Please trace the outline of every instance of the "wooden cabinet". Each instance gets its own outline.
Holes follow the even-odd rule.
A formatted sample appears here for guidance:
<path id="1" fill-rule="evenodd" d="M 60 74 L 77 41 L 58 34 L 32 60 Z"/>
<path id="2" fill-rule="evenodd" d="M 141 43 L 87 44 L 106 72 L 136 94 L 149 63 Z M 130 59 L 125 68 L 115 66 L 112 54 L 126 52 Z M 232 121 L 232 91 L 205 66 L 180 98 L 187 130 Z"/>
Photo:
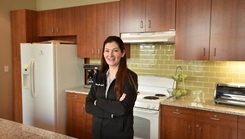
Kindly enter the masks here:
<path id="1" fill-rule="evenodd" d="M 12 66 L 13 64 L 12 76 L 14 77 L 13 81 L 14 101 L 14 121 L 22 123 L 22 100 L 21 81 L 21 77 L 20 48 L 20 43 L 29 43 L 34 41 L 38 41 L 36 27 L 37 29 L 37 13 L 36 11 L 28 10 L 14 10 L 16 11 L 11 11 L 11 30 L 12 30 L 11 34 L 12 40 Z"/>
<path id="2" fill-rule="evenodd" d="M 245 137 L 245 117 L 243 116 L 238 116 L 238 139 L 244 139 Z"/>
<path id="3" fill-rule="evenodd" d="M 75 27 L 77 32 L 78 54 L 79 57 L 88 58 L 101 58 L 102 48 L 104 40 L 109 36 L 114 35 L 119 36 L 119 2 L 109 2 L 111 3 L 106 3 L 77 7 L 76 10 L 76 17 L 75 21 L 76 23 Z"/>
<path id="4" fill-rule="evenodd" d="M 195 137 L 195 117 L 194 110 L 182 108 L 175 107 L 169 106 L 163 106 L 162 104 L 161 109 L 161 124 L 160 128 L 161 138 L 164 139 L 194 139 Z"/>
<path id="5" fill-rule="evenodd" d="M 78 46 L 77 51 L 77 55 L 80 57 L 85 58 L 96 57 L 98 52 L 96 48 L 94 47 L 97 47 L 96 36 L 96 6 L 94 5 L 87 5 L 89 6 L 85 6 L 77 7 L 75 10 L 75 26 L 77 34 L 77 44 Z"/>
<path id="6" fill-rule="evenodd" d="M 211 15 L 211 0 L 177 0 L 176 9 L 176 27 L 175 48 L 175 59 L 194 60 L 205 60 L 209 59 L 209 45 L 210 29 Z"/>
<path id="7" fill-rule="evenodd" d="M 91 115 L 86 113 L 85 110 L 85 105 L 86 95 L 82 94 L 72 93 L 67 93 L 67 135 L 81 139 L 84 138 L 92 138 L 92 126 L 91 128 L 92 122 L 92 117 Z"/>
<path id="8" fill-rule="evenodd" d="M 177 0 L 176 15 L 176 32 L 175 57 L 176 59 L 191 60 L 217 60 L 234 61 L 238 61 L 245 60 L 245 53 L 244 48 L 245 44 L 244 40 L 245 32 L 244 21 L 245 23 L 245 1 L 241 0 L 229 1 L 231 0 Z"/>
<path id="9" fill-rule="evenodd" d="M 64 8 L 62 9 L 51 10 L 39 11 L 38 14 L 38 36 L 64 36 L 75 35 L 74 21 L 74 8 Z"/>
<path id="10" fill-rule="evenodd" d="M 196 110 L 195 114 L 196 118 L 196 138 L 199 139 L 237 139 L 237 116 L 235 115 L 224 114 L 215 112 L 204 111 Z"/>
<path id="11" fill-rule="evenodd" d="M 225 114 L 214 112 L 198 110 L 169 106 L 162 105 L 161 108 L 161 138 L 168 139 L 175 139 L 179 138 L 186 139 L 237 139 L 237 116 L 235 115 Z M 245 128 L 241 123 L 240 126 L 240 136 L 242 136 L 242 132 L 243 132 Z"/>
<path id="12" fill-rule="evenodd" d="M 212 0 L 212 11 L 211 30 L 210 35 L 211 33 L 210 42 L 210 60 L 217 60 L 238 61 L 244 61 L 245 59 L 245 43 L 244 39 L 245 33 L 245 25 L 244 27 L 245 19 L 245 1 L 243 0 L 232 0 L 234 1 L 226 0 Z"/>
<path id="13" fill-rule="evenodd" d="M 160 31 L 171 30 L 175 29 L 175 0 L 120 0 L 120 32 L 147 32 Z"/>

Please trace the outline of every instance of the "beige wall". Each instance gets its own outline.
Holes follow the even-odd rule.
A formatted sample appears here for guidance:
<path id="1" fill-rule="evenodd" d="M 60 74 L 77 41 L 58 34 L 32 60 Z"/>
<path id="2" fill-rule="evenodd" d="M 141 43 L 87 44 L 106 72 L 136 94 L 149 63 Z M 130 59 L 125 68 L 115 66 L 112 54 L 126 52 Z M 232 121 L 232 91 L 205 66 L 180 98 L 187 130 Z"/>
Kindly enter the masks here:
<path id="1" fill-rule="evenodd" d="M 37 9 L 38 11 L 42 10 L 55 9 L 67 7 L 73 7 L 82 5 L 86 5 L 98 3 L 110 2 L 115 1 L 120 1 L 118 0 L 36 0 L 37 2 Z"/>
<path id="2" fill-rule="evenodd" d="M 0 118 L 11 119 L 12 121 L 13 117 L 13 89 L 12 68 L 11 47 L 11 31 L 10 12 L 11 10 L 24 9 L 29 9 L 33 10 L 36 9 L 36 4 L 35 0 L 0 0 L 0 41 L 0 92 Z M 4 66 L 8 66 L 9 67 L 9 71 L 8 72 L 4 72 Z"/>

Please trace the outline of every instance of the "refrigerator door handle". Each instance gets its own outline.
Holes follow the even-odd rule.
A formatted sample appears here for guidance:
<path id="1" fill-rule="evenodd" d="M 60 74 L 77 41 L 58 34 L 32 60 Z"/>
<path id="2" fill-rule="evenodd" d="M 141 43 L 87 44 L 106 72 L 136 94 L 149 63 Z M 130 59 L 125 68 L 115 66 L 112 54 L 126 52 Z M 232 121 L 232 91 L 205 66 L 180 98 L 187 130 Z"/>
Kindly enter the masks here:
<path id="1" fill-rule="evenodd" d="M 30 77 L 31 91 L 32 97 L 35 98 L 36 97 L 35 88 L 35 63 L 34 59 L 31 59 L 30 66 Z"/>

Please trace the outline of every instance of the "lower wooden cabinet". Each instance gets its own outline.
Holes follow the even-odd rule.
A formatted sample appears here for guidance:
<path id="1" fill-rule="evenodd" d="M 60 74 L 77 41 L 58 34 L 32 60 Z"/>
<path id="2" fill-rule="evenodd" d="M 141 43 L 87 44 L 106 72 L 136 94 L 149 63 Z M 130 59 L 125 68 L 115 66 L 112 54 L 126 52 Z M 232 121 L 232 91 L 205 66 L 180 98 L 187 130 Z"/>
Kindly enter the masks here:
<path id="1" fill-rule="evenodd" d="M 168 106 L 163 106 L 162 104 L 161 109 L 161 127 L 160 131 L 161 135 L 161 139 L 194 139 L 195 137 L 195 117 L 194 110 L 190 109 L 176 107 Z"/>
<path id="2" fill-rule="evenodd" d="M 88 139 L 92 138 L 92 132 L 91 134 L 92 126 L 92 117 L 91 115 L 86 113 L 85 110 L 85 105 L 86 95 L 82 94 L 72 93 L 67 92 L 67 135 L 81 139 Z"/>
<path id="3" fill-rule="evenodd" d="M 244 138 L 245 124 L 245 117 L 238 119 L 236 115 L 225 114 L 216 112 L 205 111 L 171 106 L 162 105 L 161 108 L 161 138 L 164 139 L 180 139 L 178 138 L 185 139 L 235 139 L 240 138 L 238 139 Z M 242 122 L 237 121 L 239 120 Z"/>
<path id="4" fill-rule="evenodd" d="M 238 139 L 244 139 L 245 137 L 245 117 L 242 116 L 238 116 Z"/>

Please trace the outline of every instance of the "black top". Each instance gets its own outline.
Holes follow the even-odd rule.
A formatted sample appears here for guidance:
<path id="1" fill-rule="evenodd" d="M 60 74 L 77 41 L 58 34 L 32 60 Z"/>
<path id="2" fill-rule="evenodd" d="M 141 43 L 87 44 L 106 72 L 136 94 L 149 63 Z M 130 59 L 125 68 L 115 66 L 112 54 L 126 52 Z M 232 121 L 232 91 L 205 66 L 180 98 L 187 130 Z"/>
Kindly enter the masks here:
<path id="1" fill-rule="evenodd" d="M 133 129 L 133 109 L 137 95 L 137 90 L 135 90 L 130 80 L 129 75 L 125 83 L 124 90 L 123 92 L 126 94 L 125 100 L 121 101 L 116 100 L 116 93 L 114 92 L 114 88 L 116 79 L 112 82 L 108 90 L 107 97 L 106 99 L 105 96 L 107 79 L 106 74 L 107 73 L 95 74 L 94 82 L 86 99 L 86 112 L 93 115 L 92 124 L 92 135 L 93 139 L 133 139 L 134 132 Z M 134 72 L 128 69 L 128 74 L 130 74 L 132 78 L 135 82 L 138 88 L 137 76 Z M 94 104 L 95 99 L 96 101 L 97 99 L 96 106 Z"/>

